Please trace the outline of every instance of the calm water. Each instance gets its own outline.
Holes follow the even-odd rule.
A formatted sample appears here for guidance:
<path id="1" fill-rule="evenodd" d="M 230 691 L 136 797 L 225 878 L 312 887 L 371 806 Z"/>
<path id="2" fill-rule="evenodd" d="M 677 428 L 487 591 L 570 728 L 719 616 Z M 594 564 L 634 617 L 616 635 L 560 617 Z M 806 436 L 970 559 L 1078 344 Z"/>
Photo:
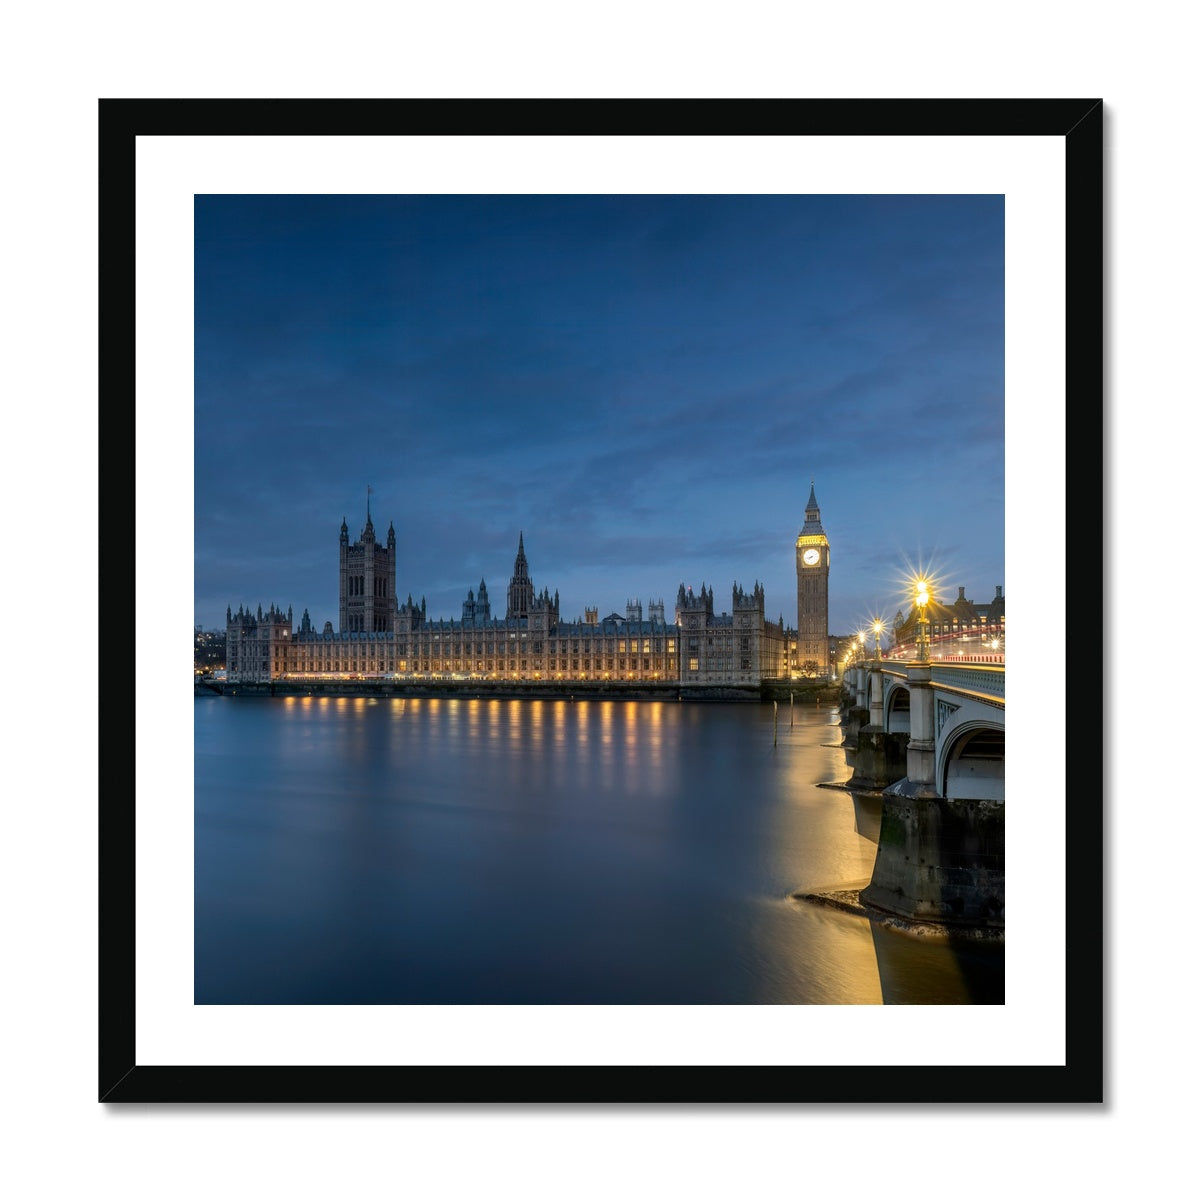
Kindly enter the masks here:
<path id="1" fill-rule="evenodd" d="M 793 901 L 792 891 L 865 885 L 874 859 L 879 807 L 817 784 L 848 779 L 836 713 L 826 709 L 780 707 L 777 748 L 771 706 L 556 700 L 211 698 L 195 701 L 195 998 L 197 1003 L 591 1003 L 750 1004 L 1003 1003 L 1003 949 L 917 941 L 855 916 Z"/>

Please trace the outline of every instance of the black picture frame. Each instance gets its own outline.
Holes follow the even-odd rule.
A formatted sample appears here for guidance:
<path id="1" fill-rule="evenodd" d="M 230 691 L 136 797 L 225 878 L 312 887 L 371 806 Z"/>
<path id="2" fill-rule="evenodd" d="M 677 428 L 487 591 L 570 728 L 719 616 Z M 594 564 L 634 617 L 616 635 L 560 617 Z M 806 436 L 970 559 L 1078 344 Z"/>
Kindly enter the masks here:
<path id="1" fill-rule="evenodd" d="M 102 624 L 124 626 L 136 582 L 131 517 L 134 507 L 137 139 L 150 136 L 550 135 L 903 136 L 1059 138 L 1065 175 L 1066 374 L 1064 404 L 1068 430 L 1086 431 L 1087 454 L 1075 437 L 1064 470 L 1068 538 L 1063 619 L 1086 628 L 1066 648 L 1068 671 L 1081 694 L 1102 695 L 1102 660 L 1082 647 L 1100 644 L 1102 628 L 1102 464 L 1100 411 L 1103 392 L 1103 104 L 1099 99 L 887 100 L 195 100 L 103 99 L 99 101 L 99 214 L 100 587 Z M 99 1098 L 100 1102 L 712 1103 L 716 1104 L 1095 1102 L 1103 1101 L 1103 859 L 1102 768 L 1081 709 L 1065 712 L 1065 754 L 1074 745 L 1067 803 L 1065 1012 L 1066 1062 L 1058 1066 L 362 1066 L 141 1065 L 136 1058 L 138 998 L 135 963 L 135 728 L 123 707 L 105 703 L 99 696 Z M 132 664 L 117 639 L 101 639 L 99 679 L 130 673 Z"/>

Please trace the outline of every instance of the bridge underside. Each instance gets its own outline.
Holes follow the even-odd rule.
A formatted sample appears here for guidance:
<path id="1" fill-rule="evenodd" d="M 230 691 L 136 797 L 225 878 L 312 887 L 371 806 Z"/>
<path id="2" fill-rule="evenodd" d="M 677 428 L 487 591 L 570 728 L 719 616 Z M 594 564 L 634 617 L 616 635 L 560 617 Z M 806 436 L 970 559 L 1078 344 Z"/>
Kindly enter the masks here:
<path id="1" fill-rule="evenodd" d="M 1004 802 L 1004 730 L 984 728 L 970 731 L 959 738 L 950 746 L 943 775 L 942 794 L 948 799 L 968 799 Z"/>

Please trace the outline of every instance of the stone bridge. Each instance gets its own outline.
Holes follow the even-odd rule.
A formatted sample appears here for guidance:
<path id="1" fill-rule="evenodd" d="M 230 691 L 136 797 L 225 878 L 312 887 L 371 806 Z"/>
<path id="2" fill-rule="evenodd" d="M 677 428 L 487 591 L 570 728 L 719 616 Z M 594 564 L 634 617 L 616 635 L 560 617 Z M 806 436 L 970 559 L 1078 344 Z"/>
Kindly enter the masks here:
<path id="1" fill-rule="evenodd" d="M 847 728 L 847 740 L 860 732 L 906 735 L 896 741 L 911 752 L 914 740 L 922 753 L 920 763 L 903 762 L 904 771 L 878 770 L 869 751 L 855 766 L 856 780 L 885 787 L 904 777 L 916 779 L 944 798 L 1004 801 L 1004 752 L 1005 670 L 1003 664 L 941 663 L 920 664 L 880 660 L 853 669 L 852 729 Z M 926 727 L 914 734 L 914 706 L 918 726 L 923 720 Z"/>
<path id="2" fill-rule="evenodd" d="M 844 718 L 848 758 L 855 765 L 849 788 L 883 793 L 879 848 L 870 886 L 862 892 L 862 903 L 911 919 L 1002 929 L 1004 917 L 1004 664 L 876 659 L 848 669 L 845 681 L 848 689 Z"/>

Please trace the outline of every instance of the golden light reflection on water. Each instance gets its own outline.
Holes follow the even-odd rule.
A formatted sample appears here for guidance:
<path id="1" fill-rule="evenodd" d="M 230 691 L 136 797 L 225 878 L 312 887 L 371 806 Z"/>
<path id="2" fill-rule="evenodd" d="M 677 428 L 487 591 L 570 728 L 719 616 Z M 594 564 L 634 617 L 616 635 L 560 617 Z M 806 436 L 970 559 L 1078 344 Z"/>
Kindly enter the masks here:
<path id="1" fill-rule="evenodd" d="M 543 725 L 546 720 L 545 703 L 542 699 L 535 699 L 529 702 L 528 716 L 529 720 L 529 735 L 533 744 L 540 745 L 544 739 L 544 732 Z"/>
<path id="2" fill-rule="evenodd" d="M 879 1005 L 884 999 L 871 923 L 865 918 L 788 899 L 780 899 L 754 927 L 753 951 L 748 952 L 747 969 L 757 984 L 756 1003 L 796 1003 L 795 997 L 803 995 L 805 1003 Z"/>
<path id="3" fill-rule="evenodd" d="M 879 1004 L 883 1000 L 870 922 L 862 917 L 793 900 L 792 892 L 857 890 L 869 883 L 876 851 L 875 841 L 862 835 L 853 797 L 847 791 L 820 785 L 845 781 L 850 775 L 840 745 L 840 728 L 830 725 L 829 715 L 805 710 L 775 726 L 772 712 L 760 723 L 759 733 L 770 768 L 764 780 L 778 799 L 767 807 L 767 876 L 778 881 L 779 895 L 767 918 L 755 924 L 748 953 L 756 959 L 761 1003 L 778 1003 L 780 994 L 794 994 L 802 979 L 810 990 L 816 981 L 822 992 L 810 1002 L 825 1003 Z"/>
<path id="4" fill-rule="evenodd" d="M 880 832 L 882 811 L 882 797 L 877 794 L 852 794 L 856 832 L 874 844 L 878 844 Z"/>
<path id="5" fill-rule="evenodd" d="M 639 726 L 641 722 L 638 718 L 640 714 L 635 715 L 633 719 L 628 719 L 629 714 L 626 714 L 627 718 L 625 723 L 624 738 L 624 745 L 627 751 L 636 752 L 638 741 Z"/>

